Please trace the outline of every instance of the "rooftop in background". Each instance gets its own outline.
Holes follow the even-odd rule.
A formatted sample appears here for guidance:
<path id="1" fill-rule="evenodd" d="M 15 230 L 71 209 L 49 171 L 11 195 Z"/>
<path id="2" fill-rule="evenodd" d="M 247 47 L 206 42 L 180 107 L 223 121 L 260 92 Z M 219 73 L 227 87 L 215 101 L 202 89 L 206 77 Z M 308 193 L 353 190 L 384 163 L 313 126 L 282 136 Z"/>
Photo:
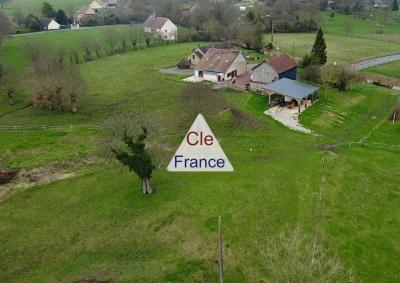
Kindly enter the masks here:
<path id="1" fill-rule="evenodd" d="M 164 17 L 162 17 L 150 16 L 146 21 L 144 24 L 145 27 L 149 27 L 155 29 L 161 29 L 169 19 Z"/>
<path id="2" fill-rule="evenodd" d="M 234 47 L 235 46 L 231 43 L 230 42 L 226 42 L 222 43 L 215 44 L 204 46 L 200 46 L 196 48 L 192 49 L 195 50 L 198 48 L 199 48 L 204 55 L 210 48 L 223 49 L 233 49 Z"/>
<path id="3" fill-rule="evenodd" d="M 236 50 L 230 50 L 222 49 L 210 48 L 198 64 L 196 69 L 219 73 L 225 73 L 235 60 L 241 53 L 240 51 Z"/>
<path id="4" fill-rule="evenodd" d="M 308 96 L 316 92 L 320 88 L 310 85 L 309 85 L 296 81 L 285 78 L 284 78 L 270 84 L 264 85 L 264 89 L 274 92 L 278 94 L 287 96 L 296 99 L 303 99 Z"/>
<path id="5" fill-rule="evenodd" d="M 279 74 L 297 67 L 297 65 L 296 61 L 291 58 L 286 54 L 278 54 L 280 55 L 275 55 L 265 61 L 268 64 Z M 254 67 L 253 70 L 264 63 L 265 62 L 261 62 L 261 63 Z"/>

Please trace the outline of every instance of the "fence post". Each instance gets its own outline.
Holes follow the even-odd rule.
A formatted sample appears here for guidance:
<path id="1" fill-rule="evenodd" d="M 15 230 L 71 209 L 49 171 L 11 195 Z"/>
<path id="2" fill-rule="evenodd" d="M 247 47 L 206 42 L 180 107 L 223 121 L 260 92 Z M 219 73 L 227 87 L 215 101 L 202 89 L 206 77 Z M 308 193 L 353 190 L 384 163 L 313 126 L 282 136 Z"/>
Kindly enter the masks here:
<path id="1" fill-rule="evenodd" d="M 223 265 L 223 251 L 222 232 L 222 225 L 221 216 L 219 216 L 218 225 L 218 236 L 219 254 L 218 252 L 219 258 L 219 279 L 220 283 L 222 283 L 224 282 Z"/>

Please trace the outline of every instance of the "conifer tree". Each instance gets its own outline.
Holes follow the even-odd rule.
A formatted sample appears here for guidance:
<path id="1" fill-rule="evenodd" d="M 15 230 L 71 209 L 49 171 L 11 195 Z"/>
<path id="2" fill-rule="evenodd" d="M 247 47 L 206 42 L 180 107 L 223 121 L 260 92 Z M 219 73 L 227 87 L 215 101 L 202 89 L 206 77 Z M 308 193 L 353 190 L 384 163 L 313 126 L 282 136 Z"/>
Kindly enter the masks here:
<path id="1" fill-rule="evenodd" d="M 324 65 L 327 61 L 327 56 L 326 43 L 325 41 L 323 32 L 321 28 L 320 28 L 318 32 L 312 49 L 311 56 L 314 60 L 312 61 L 315 61 L 319 63 L 320 65 Z"/>
<path id="2" fill-rule="evenodd" d="M 399 11 L 399 5 L 397 0 L 393 0 L 393 4 L 392 9 L 394 11 Z"/>
<path id="3" fill-rule="evenodd" d="M 155 168 L 153 164 L 150 156 L 144 147 L 146 147 L 145 140 L 147 138 L 148 132 L 147 128 L 142 127 L 143 133 L 139 134 L 135 141 L 132 136 L 127 133 L 127 130 L 124 131 L 123 141 L 126 144 L 127 150 L 123 150 L 112 148 L 112 150 L 117 159 L 125 166 L 129 168 L 129 170 L 134 172 L 142 179 L 143 187 L 143 194 L 151 194 L 152 190 L 150 186 L 150 178 L 152 177 L 152 173 Z"/>

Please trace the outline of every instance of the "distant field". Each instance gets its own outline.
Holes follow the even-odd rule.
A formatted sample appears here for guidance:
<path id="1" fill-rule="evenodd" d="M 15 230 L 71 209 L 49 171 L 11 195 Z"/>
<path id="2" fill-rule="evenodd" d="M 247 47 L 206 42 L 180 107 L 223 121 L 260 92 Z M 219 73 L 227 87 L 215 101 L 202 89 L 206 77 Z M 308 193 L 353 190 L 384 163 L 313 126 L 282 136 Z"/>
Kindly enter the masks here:
<path id="1" fill-rule="evenodd" d="M 21 9 L 25 14 L 31 13 L 36 14 L 40 14 L 42 3 L 43 5 L 44 0 L 11 0 L 5 4 L 4 12 L 12 16 L 13 11 L 17 9 Z M 78 10 L 80 7 L 89 5 L 91 1 L 89 0 L 46 0 L 56 9 L 63 9 L 67 12 L 74 11 Z"/>
<path id="2" fill-rule="evenodd" d="M 369 68 L 365 70 L 365 72 L 381 74 L 389 77 L 393 77 L 399 79 L 400 79 L 400 61 L 395 61 L 397 62 L 394 62 L 382 65 Z"/>
<path id="3" fill-rule="evenodd" d="M 367 38 L 354 37 L 343 35 L 328 34 L 325 35 L 326 39 L 327 47 L 328 61 L 340 61 L 353 62 L 364 58 L 394 53 L 399 51 L 399 43 L 387 41 L 380 41 Z M 315 39 L 315 34 L 276 34 L 274 37 L 275 45 L 279 47 L 283 51 L 291 55 L 293 50 L 293 43 L 294 45 L 294 53 L 295 57 L 302 58 L 307 52 L 310 53 Z M 269 38 L 267 34 L 264 41 L 268 42 Z"/>
<path id="4" fill-rule="evenodd" d="M 400 23 L 390 18 L 385 26 L 378 26 L 374 23 L 370 21 L 358 19 L 351 16 L 343 15 L 337 13 L 334 18 L 329 17 L 329 13 L 323 13 L 324 17 L 323 28 L 327 43 L 329 61 L 342 61 L 351 62 L 370 57 L 398 52 L 400 47 Z M 291 55 L 293 54 L 293 46 L 295 57 L 302 58 L 307 52 L 310 53 L 315 39 L 315 34 L 309 33 L 281 33 L 274 35 L 274 42 L 281 50 Z M 265 43 L 270 43 L 270 36 L 268 33 L 264 38 Z M 350 22 L 351 29 L 348 28 Z"/>
<path id="5" fill-rule="evenodd" d="M 90 28 L 82 28 L 78 30 L 64 30 L 17 35 L 5 40 L 3 44 L 3 51 L 0 55 L 0 60 L 16 66 L 21 67 L 27 63 L 28 61 L 24 53 L 24 47 L 26 42 L 32 39 L 40 41 L 56 48 L 60 48 L 68 50 L 74 48 L 79 48 L 81 39 L 85 37 L 90 36 L 97 39 L 105 46 L 104 38 L 103 34 L 105 30 L 110 29 L 122 33 L 132 28 L 132 27 L 125 25 L 115 25 L 113 26 L 105 26 Z M 142 43 L 143 47 L 145 44 L 143 41 Z"/>

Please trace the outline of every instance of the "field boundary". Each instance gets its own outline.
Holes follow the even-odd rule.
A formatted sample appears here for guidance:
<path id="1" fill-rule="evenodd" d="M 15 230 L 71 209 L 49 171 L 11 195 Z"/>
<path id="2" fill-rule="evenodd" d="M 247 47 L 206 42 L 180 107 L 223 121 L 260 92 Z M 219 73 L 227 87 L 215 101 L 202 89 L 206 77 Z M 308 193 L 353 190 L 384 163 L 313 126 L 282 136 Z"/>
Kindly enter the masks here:
<path id="1" fill-rule="evenodd" d="M 394 54 L 376 57 L 374 58 L 364 59 L 353 63 L 352 66 L 355 70 L 360 71 L 368 68 L 371 67 L 377 66 L 397 61 L 400 61 L 400 53 L 394 53 Z"/>

